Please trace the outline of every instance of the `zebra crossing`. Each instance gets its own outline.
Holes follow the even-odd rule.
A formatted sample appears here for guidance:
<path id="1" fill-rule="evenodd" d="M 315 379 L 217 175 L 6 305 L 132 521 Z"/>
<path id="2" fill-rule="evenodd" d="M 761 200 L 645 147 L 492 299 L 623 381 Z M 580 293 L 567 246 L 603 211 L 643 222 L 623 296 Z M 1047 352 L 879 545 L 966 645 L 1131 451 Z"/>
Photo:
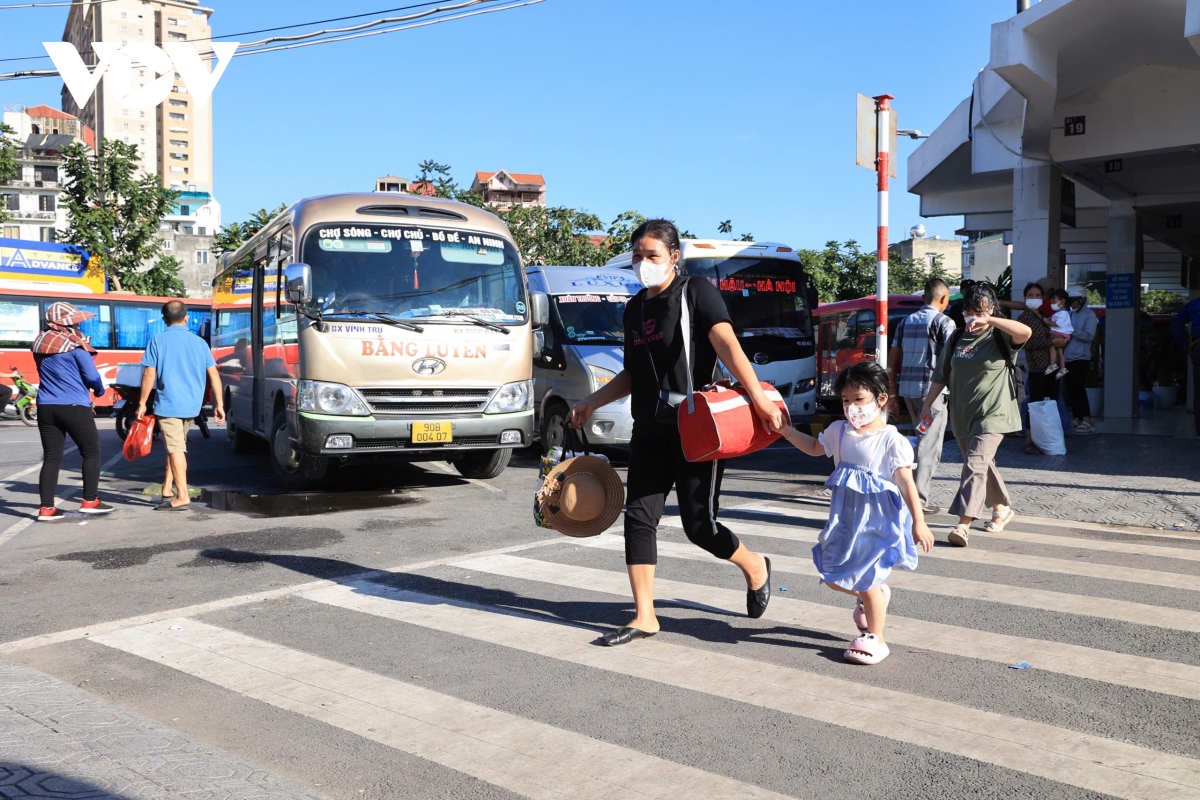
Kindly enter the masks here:
<path id="1" fill-rule="evenodd" d="M 929 786 L 881 783 L 875 795 L 1200 798 L 1200 587 L 1200 539 L 1121 536 L 1059 528 L 1051 535 L 1016 522 L 1012 531 L 975 537 L 969 549 L 934 548 L 915 573 L 895 573 L 887 634 L 894 655 L 878 667 L 854 667 L 834 657 L 854 633 L 848 601 L 819 586 L 808 553 L 825 515 L 815 503 L 755 502 L 723 510 L 726 523 L 774 562 L 776 592 L 762 621 L 743 618 L 745 592 L 736 573 L 684 540 L 675 517 L 664 520 L 656 589 L 664 633 L 617 649 L 596 646 L 599 634 L 627 620 L 631 607 L 618 528 L 588 540 L 551 539 L 364 574 L 341 581 L 320 581 L 3 645 L 2 656 L 84 640 L 158 672 L 169 670 L 218 688 L 226 704 L 261 703 L 461 773 L 514 795 L 535 798 L 697 798 L 862 797 L 864 769 L 899 775 L 898 762 L 927 766 Z M 419 640 L 436 672 L 466 651 L 487 663 L 487 690 L 363 663 L 319 639 L 297 638 L 283 616 L 300 619 L 326 614 L 394 649 Z M 771 752 L 788 754 L 759 778 L 745 761 L 744 743 L 720 741 L 725 720 L 687 711 L 717 708 L 731 718 L 769 714 Z M 636 704 L 619 718 L 654 720 L 683 712 L 704 747 L 685 756 L 646 735 L 605 724 L 607 704 Z M 539 690 L 546 704 L 586 709 L 575 720 L 527 710 L 504 695 Z M 268 618 L 252 627 L 236 615 L 250 609 Z M 604 686 L 619 686 L 626 695 L 589 697 Z M 638 694 L 660 699 L 636 708 Z"/>

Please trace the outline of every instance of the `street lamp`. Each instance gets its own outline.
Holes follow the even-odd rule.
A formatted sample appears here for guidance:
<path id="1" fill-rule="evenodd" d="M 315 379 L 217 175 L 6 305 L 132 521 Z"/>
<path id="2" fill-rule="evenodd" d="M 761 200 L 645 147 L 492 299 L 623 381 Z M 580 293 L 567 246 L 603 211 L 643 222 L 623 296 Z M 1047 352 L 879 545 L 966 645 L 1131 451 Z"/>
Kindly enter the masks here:
<path id="1" fill-rule="evenodd" d="M 916 129 L 897 129 L 897 135 L 906 136 L 914 140 L 925 139 L 929 138 L 929 134 L 924 134 L 920 131 Z"/>

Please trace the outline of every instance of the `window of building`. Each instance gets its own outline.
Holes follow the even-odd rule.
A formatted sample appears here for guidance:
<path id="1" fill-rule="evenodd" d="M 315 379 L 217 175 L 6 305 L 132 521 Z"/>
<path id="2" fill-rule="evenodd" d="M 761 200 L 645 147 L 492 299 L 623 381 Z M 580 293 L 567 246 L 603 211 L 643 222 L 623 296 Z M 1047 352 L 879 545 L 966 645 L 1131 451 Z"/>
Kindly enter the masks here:
<path id="1" fill-rule="evenodd" d="M 128 129 L 129 128 L 129 124 L 130 123 L 126 122 L 122 124 L 124 129 Z"/>
<path id="2" fill-rule="evenodd" d="M 169 101 L 170 106 L 177 107 L 187 107 L 187 100 L 171 99 Z"/>
<path id="3" fill-rule="evenodd" d="M 4 207 L 9 211 L 19 211 L 19 195 L 13 194 L 9 194 L 7 195 L 3 195 L 4 203 Z"/>
<path id="4" fill-rule="evenodd" d="M 35 181 L 43 181 L 58 182 L 58 168 L 55 166 L 35 166 L 34 171 L 34 177 Z"/>
<path id="5" fill-rule="evenodd" d="M 176 166 L 172 166 L 169 168 L 172 173 L 181 174 L 187 174 L 187 168 L 183 167 Z"/>
<path id="6" fill-rule="evenodd" d="M 145 111 L 140 111 L 139 114 L 140 118 L 145 118 Z"/>
<path id="7" fill-rule="evenodd" d="M 169 38 L 173 40 L 186 40 L 187 37 L 185 33 L 170 31 L 168 34 Z"/>
<path id="8" fill-rule="evenodd" d="M 50 243 L 55 242 L 56 238 L 56 229 L 53 227 L 44 227 L 39 230 L 40 241 Z"/>
<path id="9" fill-rule="evenodd" d="M 121 31 L 123 32 L 127 32 L 128 30 L 128 26 L 126 25 L 122 25 L 121 27 Z"/>
<path id="10" fill-rule="evenodd" d="M 39 195 L 39 210 L 45 212 L 51 212 L 56 210 L 56 198 L 52 195 Z"/>
<path id="11" fill-rule="evenodd" d="M 173 250 L 173 246 L 174 242 L 170 239 L 165 239 L 163 242 L 163 250 Z"/>
<path id="12" fill-rule="evenodd" d="M 187 141 L 175 139 L 171 139 L 168 143 L 172 146 L 182 148 L 186 148 L 189 146 Z"/>
<path id="13" fill-rule="evenodd" d="M 189 216 L 191 212 L 191 207 L 188 205 L 181 205 L 180 208 L 180 212 L 179 212 L 181 216 Z"/>
<path id="14" fill-rule="evenodd" d="M 31 128 L 33 135 L 38 135 L 41 133 L 39 124 L 32 124 Z"/>
<path id="15" fill-rule="evenodd" d="M 4 226 L 0 232 L 4 239 L 5 238 L 15 239 L 20 238 L 20 230 L 19 226 Z"/>
<path id="16" fill-rule="evenodd" d="M 188 94 L 187 88 L 183 86 L 176 85 L 172 87 L 172 92 L 180 94 Z"/>
<path id="17" fill-rule="evenodd" d="M 177 121 L 186 121 L 187 117 L 186 114 L 175 112 L 169 112 L 169 119 Z"/>
<path id="18" fill-rule="evenodd" d="M 174 160 L 186 161 L 189 159 L 188 154 L 182 153 L 177 153 L 173 152 L 169 154 L 170 158 Z"/>
<path id="19" fill-rule="evenodd" d="M 204 227 L 199 227 L 196 229 L 198 235 L 203 236 L 207 234 L 207 229 Z"/>

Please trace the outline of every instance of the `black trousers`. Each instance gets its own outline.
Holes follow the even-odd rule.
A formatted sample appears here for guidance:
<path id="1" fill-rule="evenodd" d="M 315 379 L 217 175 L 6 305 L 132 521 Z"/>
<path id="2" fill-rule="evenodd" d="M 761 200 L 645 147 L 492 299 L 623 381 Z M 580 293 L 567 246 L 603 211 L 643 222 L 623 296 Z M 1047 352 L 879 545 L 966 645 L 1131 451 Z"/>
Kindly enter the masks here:
<path id="1" fill-rule="evenodd" d="M 1047 399 L 1057 400 L 1059 395 L 1059 379 L 1031 369 L 1026 376 L 1026 389 L 1029 402 L 1037 402 Z"/>
<path id="2" fill-rule="evenodd" d="M 1068 373 L 1064 380 L 1067 394 L 1067 400 L 1072 412 L 1072 416 L 1076 419 L 1091 418 L 1090 406 L 1086 390 L 1086 386 L 1091 364 L 1090 360 L 1075 360 L 1067 362 Z"/>
<path id="3" fill-rule="evenodd" d="M 1192 398 L 1193 408 L 1193 414 L 1196 433 L 1200 437 L 1200 345 L 1190 347 L 1190 355 L 1193 368 Z"/>
<path id="4" fill-rule="evenodd" d="M 729 560 L 741 543 L 732 532 L 717 521 L 720 485 L 724 469 L 724 462 L 691 463 L 684 456 L 678 430 L 672 426 L 651 423 L 635 426 L 631 441 L 625 519 L 626 564 L 657 564 L 656 534 L 667 496 L 674 485 L 684 529 L 689 540 L 719 559 Z"/>
<path id="5" fill-rule="evenodd" d="M 65 447 L 65 436 L 69 435 L 82 456 L 83 498 L 89 501 L 96 500 L 101 467 L 99 437 L 92 408 L 78 405 L 44 405 L 38 404 L 38 426 L 44 455 L 39 482 L 41 506 L 48 508 L 54 505 L 56 487 Z"/>
<path id="6" fill-rule="evenodd" d="M 0 412 L 3 412 L 12 399 L 13 395 L 13 388 L 5 384 L 0 384 Z"/>

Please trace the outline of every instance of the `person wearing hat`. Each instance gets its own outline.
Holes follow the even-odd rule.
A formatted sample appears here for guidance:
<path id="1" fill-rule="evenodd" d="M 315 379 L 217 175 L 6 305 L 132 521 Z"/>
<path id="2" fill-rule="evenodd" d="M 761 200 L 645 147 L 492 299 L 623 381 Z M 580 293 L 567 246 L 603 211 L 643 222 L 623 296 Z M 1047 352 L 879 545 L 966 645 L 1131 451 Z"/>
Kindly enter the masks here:
<path id="1" fill-rule="evenodd" d="M 82 457 L 83 496 L 79 511 L 86 514 L 102 514 L 111 512 L 113 507 L 99 500 L 100 446 L 92 398 L 104 396 L 105 388 L 94 362 L 95 351 L 79 329 L 81 323 L 94 317 L 95 313 L 80 311 L 67 302 L 55 302 L 46 309 L 45 319 L 47 328 L 33 342 L 32 348 L 39 377 L 37 404 L 37 421 L 44 454 L 39 480 L 40 506 L 38 522 L 65 519 L 65 514 L 56 507 L 55 492 L 64 452 L 66 435 L 70 436 Z"/>
<path id="2" fill-rule="evenodd" d="M 1079 434 L 1090 434 L 1094 432 L 1090 415 L 1090 406 L 1086 388 L 1092 362 L 1092 349 L 1098 328 L 1098 317 L 1087 304 L 1085 288 L 1075 287 L 1069 293 L 1068 307 L 1074 332 L 1064 351 L 1067 373 L 1065 380 L 1066 395 L 1074 421 L 1073 432 Z"/>
<path id="3" fill-rule="evenodd" d="M 677 228 L 665 219 L 646 220 L 632 235 L 632 267 L 644 288 L 627 304 L 624 317 L 624 369 L 616 377 L 572 408 L 567 424 L 580 430 L 596 410 L 629 395 L 634 423 L 630 446 L 627 499 L 624 524 L 626 562 L 636 609 L 634 620 L 602 638 L 611 647 L 656 634 L 660 626 L 654 610 L 653 580 L 657 558 L 656 535 L 668 493 L 675 487 L 683 527 L 689 540 L 719 559 L 728 560 L 742 570 L 747 586 L 747 615 L 754 619 L 763 616 L 770 598 L 770 560 L 748 549 L 717 517 L 722 465 L 718 461 L 694 463 L 685 459 L 674 408 L 687 390 L 689 364 L 684 357 L 684 336 L 689 336 L 693 386 L 710 384 L 718 358 L 747 391 L 753 408 L 766 430 L 779 431 L 783 425 L 782 411 L 764 395 L 752 366 L 736 338 L 724 300 L 714 286 L 703 278 L 681 279 L 677 271 L 682 249 Z M 683 303 L 687 303 L 691 322 L 690 331 L 683 328 Z"/>

